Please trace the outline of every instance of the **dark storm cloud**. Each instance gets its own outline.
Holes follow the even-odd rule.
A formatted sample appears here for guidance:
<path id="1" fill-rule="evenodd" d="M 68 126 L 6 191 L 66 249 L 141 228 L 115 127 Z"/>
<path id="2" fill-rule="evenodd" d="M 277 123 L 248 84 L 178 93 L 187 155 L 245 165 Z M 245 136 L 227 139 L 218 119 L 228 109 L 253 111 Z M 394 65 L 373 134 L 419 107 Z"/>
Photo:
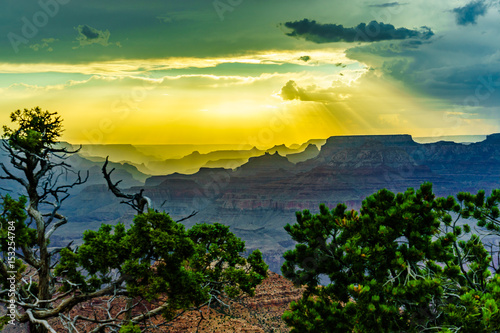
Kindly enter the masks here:
<path id="1" fill-rule="evenodd" d="M 321 89 L 315 85 L 310 85 L 305 88 L 298 86 L 294 80 L 289 80 L 281 89 L 279 96 L 285 101 L 290 101 L 295 100 L 312 102 L 329 103 L 337 101 L 336 96 L 331 90 L 327 89 Z"/>
<path id="2" fill-rule="evenodd" d="M 500 54 L 496 46 L 486 47 L 477 39 L 476 44 L 468 40 L 468 48 L 464 50 L 462 35 L 458 31 L 452 36 L 454 40 L 448 40 L 445 45 L 437 43 L 428 43 L 415 48 L 407 47 L 391 42 L 384 42 L 359 46 L 346 50 L 347 57 L 354 60 L 360 61 L 377 70 L 379 74 L 393 78 L 402 83 L 405 87 L 426 95 L 450 101 L 451 103 L 467 110 L 471 109 L 475 112 L 479 112 L 475 107 L 493 108 L 500 105 Z M 488 59 L 488 62 L 480 63 L 476 59 Z"/>
<path id="3" fill-rule="evenodd" d="M 111 45 L 109 42 L 110 34 L 109 30 L 103 31 L 94 28 L 87 25 L 80 25 L 75 28 L 78 32 L 77 42 L 79 42 L 80 46 L 84 46 L 92 44 L 99 44 L 105 46 Z"/>
<path id="4" fill-rule="evenodd" d="M 369 7 L 384 8 L 392 7 L 396 7 L 405 4 L 402 4 L 398 2 L 389 2 L 391 3 L 375 4 L 369 5 Z"/>
<path id="5" fill-rule="evenodd" d="M 79 26 L 81 27 L 79 31 L 82 34 L 89 39 L 97 39 L 99 36 L 99 32 L 95 29 L 92 28 L 87 25 L 82 25 L 84 26 Z"/>
<path id="6" fill-rule="evenodd" d="M 297 86 L 296 82 L 292 80 L 289 80 L 282 88 L 279 95 L 280 95 L 283 100 L 309 100 L 306 93 L 305 94 L 305 90 Z"/>
<path id="7" fill-rule="evenodd" d="M 169 56 L 189 56 L 198 55 L 205 56 L 214 49 L 222 55 L 226 50 L 222 47 L 214 47 L 215 42 L 207 36 L 211 34 L 232 40 L 238 29 L 226 29 L 231 31 L 212 33 L 218 28 L 223 29 L 216 24 L 209 28 L 209 22 L 219 22 L 213 8 L 212 1 L 201 0 L 179 1 L 150 0 L 146 1 L 129 0 L 111 1 L 94 0 L 75 1 L 35 0 L 37 1 L 0 1 L 0 34 L 5 37 L 0 40 L 0 57 L 1 61 L 24 62 L 78 62 L 95 60 L 103 58 L 110 59 L 122 58 L 120 59 L 155 58 Z M 30 45 L 40 44 L 40 39 L 57 38 L 58 44 L 51 53 L 34 52 Z M 23 34 L 28 21 L 30 26 L 37 20 L 41 22 L 44 17 L 48 17 L 47 24 L 36 24 L 32 36 L 26 38 Z M 16 53 L 10 41 L 6 36 L 11 31 L 22 38 L 23 42 L 17 46 L 20 52 Z M 155 19 L 159 16 L 169 16 L 176 23 L 172 26 Z M 48 14 L 43 4 L 61 4 L 57 7 L 50 5 L 50 11 L 57 14 Z M 95 52 L 95 47 L 109 46 L 99 52 Z M 195 39 L 197 43 L 187 43 L 186 41 Z M 204 31 L 204 37 L 200 37 L 199 31 Z M 107 40 L 108 30 L 111 37 Z M 121 49 L 116 43 L 120 41 Z M 273 23 L 280 22 L 276 18 Z M 79 24 L 83 27 L 78 29 Z"/>
<path id="8" fill-rule="evenodd" d="M 486 14 L 488 8 L 484 1 L 478 1 L 472 2 L 464 6 L 452 9 L 456 16 L 456 21 L 458 25 L 462 25 L 475 24 L 477 23 L 477 18 Z"/>
<path id="9" fill-rule="evenodd" d="M 342 25 L 332 24 L 322 24 L 312 20 L 304 19 L 300 21 L 291 22 L 287 22 L 283 25 L 293 31 L 286 34 L 289 36 L 298 37 L 317 43 L 344 42 L 362 42 L 360 41 L 370 42 L 388 40 L 401 40 L 409 38 L 428 39 L 434 35 L 430 28 L 424 26 L 419 30 L 412 30 L 405 28 L 396 28 L 390 24 L 385 24 L 381 22 L 373 21 L 368 24 L 362 23 L 355 27 L 347 28 Z"/>

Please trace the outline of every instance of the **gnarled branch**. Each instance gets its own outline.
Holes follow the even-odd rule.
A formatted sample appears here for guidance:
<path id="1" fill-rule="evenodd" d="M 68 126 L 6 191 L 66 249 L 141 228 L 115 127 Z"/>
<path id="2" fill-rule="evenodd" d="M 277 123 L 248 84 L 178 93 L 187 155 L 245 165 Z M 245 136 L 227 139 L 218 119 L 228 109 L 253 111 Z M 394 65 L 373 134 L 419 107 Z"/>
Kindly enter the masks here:
<path id="1" fill-rule="evenodd" d="M 116 197 L 127 199 L 121 202 L 127 204 L 130 206 L 140 214 L 144 213 L 144 210 L 151 207 L 151 199 L 143 195 L 144 189 L 141 189 L 138 193 L 132 194 L 125 194 L 118 188 L 118 184 L 122 181 L 120 180 L 115 183 L 112 182 L 111 178 L 111 174 L 116 168 L 111 169 L 108 173 L 107 166 L 109 162 L 109 157 L 108 155 L 102 169 L 103 174 L 109 188 Z"/>

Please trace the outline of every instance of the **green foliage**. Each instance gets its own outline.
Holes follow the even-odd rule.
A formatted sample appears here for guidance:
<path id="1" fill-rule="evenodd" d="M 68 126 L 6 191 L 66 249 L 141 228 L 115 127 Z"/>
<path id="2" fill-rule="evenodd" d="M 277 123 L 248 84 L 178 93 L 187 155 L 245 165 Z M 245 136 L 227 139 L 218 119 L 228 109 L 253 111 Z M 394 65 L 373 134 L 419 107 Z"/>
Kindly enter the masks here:
<path id="1" fill-rule="evenodd" d="M 426 183 L 418 190 L 409 189 L 403 193 L 394 194 L 384 189 L 365 199 L 359 212 L 347 210 L 346 205 L 338 205 L 333 211 L 321 204 L 319 214 L 313 215 L 308 211 L 297 212 L 297 224 L 285 226 L 285 230 L 298 242 L 294 250 L 286 252 L 282 273 L 296 284 L 307 286 L 302 299 L 291 305 L 290 311 L 284 314 L 283 319 L 296 332 L 397 332 L 444 331 L 460 328 L 465 332 L 492 332 L 498 327 L 500 300 L 497 274 L 493 279 L 490 271 L 491 257 L 477 235 L 469 235 L 470 227 L 457 225 L 459 218 L 472 216 L 482 203 L 481 194 L 461 200 L 457 203 L 453 197 L 436 198 L 432 191 L 432 184 Z M 330 283 L 325 286 L 319 286 L 320 278 L 329 279 Z M 461 205 L 463 201 L 473 204 Z"/>
<path id="2" fill-rule="evenodd" d="M 195 270 L 200 271 L 204 271 L 205 276 L 212 281 L 230 281 L 232 282 L 221 286 L 215 286 L 218 292 L 225 291 L 229 297 L 235 297 L 239 296 L 243 293 L 253 295 L 255 286 L 258 285 L 267 274 L 268 267 L 263 261 L 261 252 L 258 250 L 253 251 L 246 260 L 238 254 L 245 251 L 245 246 L 243 241 L 230 232 L 229 227 L 216 223 L 211 225 L 205 224 L 199 224 L 192 227 L 188 232 L 189 238 L 196 244 L 194 257 L 190 258 L 190 266 Z"/>
<path id="3" fill-rule="evenodd" d="M 43 148 L 50 147 L 56 143 L 62 132 L 62 119 L 54 112 L 44 111 L 37 107 L 30 109 L 18 110 L 10 114 L 11 122 L 18 123 L 18 129 L 12 129 L 3 125 L 4 133 L 4 138 L 9 139 L 9 144 L 12 148 L 37 154 L 41 152 Z"/>
<path id="4" fill-rule="evenodd" d="M 127 308 L 95 329 L 101 331 L 113 320 L 113 325 L 122 326 L 121 332 L 140 332 L 140 328 L 134 325 L 144 322 L 145 318 L 160 313 L 170 319 L 177 311 L 223 301 L 223 297 L 234 297 L 253 293 L 255 288 L 266 276 L 267 268 L 259 251 L 253 251 L 246 260 L 240 254 L 245 251 L 244 243 L 230 232 L 228 227 L 219 224 L 195 226 L 188 230 L 165 214 L 151 211 L 137 215 L 128 231 L 122 223 L 115 226 L 104 225 L 97 231 L 86 231 L 83 236 L 83 244 L 79 247 L 49 248 L 50 239 L 54 232 L 69 221 L 59 212 L 62 202 L 69 197 L 69 189 L 86 182 L 77 171 L 72 182 L 61 185 L 57 181 L 72 170 L 65 160 L 77 152 L 54 147 L 62 132 L 62 120 L 57 114 L 37 108 L 13 111 L 11 118 L 15 128 L 4 127 L 2 146 L 9 155 L 13 170 L 0 163 L 0 178 L 17 182 L 27 196 L 14 200 L 9 195 L 2 198 L 3 212 L 0 216 L 0 284 L 4 291 L 12 286 L 16 291 L 11 297 L 21 311 L 16 312 L 15 317 L 19 322 L 30 322 L 30 332 L 46 333 L 49 319 L 70 320 L 70 311 L 79 304 L 111 295 L 110 302 L 121 297 L 127 297 Z M 136 300 L 145 300 L 156 302 L 158 308 L 146 313 L 134 314 L 132 308 L 139 306 Z M 78 325 L 90 319 L 77 316 Z M 1 303 L 9 303 L 5 291 Z"/>
<path id="5" fill-rule="evenodd" d="M 467 218 L 472 217 L 478 220 L 478 225 L 496 233 L 497 235 L 500 234 L 500 211 L 499 207 L 500 201 L 500 189 L 492 190 L 492 194 L 487 198 L 484 191 L 479 191 L 477 195 L 473 195 L 469 193 L 462 192 L 457 195 L 457 199 L 463 205 L 463 215 Z"/>
<path id="6" fill-rule="evenodd" d="M 139 326 L 134 324 L 130 322 L 123 326 L 122 326 L 119 332 L 120 333 L 141 333 L 141 330 Z"/>
<path id="7" fill-rule="evenodd" d="M 11 319 L 6 315 L 1 317 L 0 318 L 0 330 L 4 330 L 3 329 L 8 323 Z"/>
<path id="8" fill-rule="evenodd" d="M 125 279 L 130 296 L 140 296 L 152 301 L 164 296 L 168 297 L 168 305 L 163 313 L 168 317 L 172 316 L 176 310 L 194 307 L 215 299 L 220 301 L 221 293 L 225 292 L 230 298 L 253 293 L 255 286 L 262 282 L 267 273 L 267 266 L 263 261 L 260 252 L 256 250 L 246 259 L 240 255 L 245 249 L 244 242 L 231 233 L 228 227 L 220 224 L 199 224 L 186 231 L 183 225 L 172 220 L 167 214 L 150 211 L 146 214 L 137 215 L 132 226 L 127 231 L 122 223 L 114 227 L 104 225 L 97 231 L 85 231 L 84 242 L 75 254 L 68 249 L 61 250 L 61 259 L 55 270 L 55 274 L 73 283 L 77 283 L 83 292 L 92 292 L 98 290 L 111 281 L 112 270 L 118 271 Z M 73 284 L 65 283 L 62 291 L 69 290 Z"/>
<path id="9" fill-rule="evenodd" d="M 8 275 L 6 271 L 16 271 L 18 276 L 25 271 L 26 267 L 18 257 L 12 253 L 23 247 L 33 247 L 36 243 L 36 230 L 28 227 L 25 223 L 27 216 L 25 210 L 26 198 L 22 196 L 17 200 L 12 199 L 9 195 L 4 196 L 1 204 L 3 211 L 0 217 L 0 250 L 2 254 L 2 258 L 6 259 L 12 257 L 16 257 L 14 263 L 5 263 L 0 272 L 1 273 L 0 284 L 3 288 L 7 288 L 9 283 L 6 279 Z"/>
<path id="10" fill-rule="evenodd" d="M 28 227 L 25 223 L 27 218 L 25 208 L 27 200 L 23 195 L 18 200 L 14 200 L 8 193 L 3 199 L 1 204 L 3 208 L 3 212 L 0 216 L 0 247 L 3 252 L 7 252 L 9 240 L 9 231 L 13 232 L 16 245 L 16 249 L 18 249 L 22 246 L 33 247 L 36 243 L 36 230 Z"/>
<path id="11" fill-rule="evenodd" d="M 443 320 L 444 324 L 451 326 L 459 323 L 463 332 L 497 332 L 500 325 L 500 275 L 495 275 L 492 279 L 488 280 L 484 291 L 469 290 L 462 295 L 459 302 L 447 304 L 447 308 L 444 310 L 447 315 Z"/>

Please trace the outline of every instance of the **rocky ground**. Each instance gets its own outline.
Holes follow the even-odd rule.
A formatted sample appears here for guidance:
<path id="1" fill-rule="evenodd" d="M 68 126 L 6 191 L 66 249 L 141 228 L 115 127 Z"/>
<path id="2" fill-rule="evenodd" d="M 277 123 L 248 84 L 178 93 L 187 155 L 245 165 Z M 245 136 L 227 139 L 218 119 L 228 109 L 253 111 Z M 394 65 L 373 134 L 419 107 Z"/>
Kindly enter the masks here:
<path id="1" fill-rule="evenodd" d="M 292 283 L 276 273 L 269 272 L 269 276 L 256 289 L 255 296 L 243 298 L 237 302 L 233 301 L 227 302 L 228 308 L 220 306 L 210 308 L 204 307 L 197 311 L 186 312 L 165 326 L 161 317 L 149 321 L 150 327 L 148 332 L 169 333 L 219 332 L 250 333 L 258 333 L 271 332 L 275 333 L 290 332 L 281 318 L 284 312 L 288 309 L 291 302 L 300 298 L 303 289 L 294 287 Z M 70 317 L 74 318 L 77 315 L 93 318 L 101 318 L 104 314 L 103 309 L 106 309 L 110 298 L 106 297 L 79 305 L 72 310 Z M 14 326 L 8 325 L 1 331 L 7 333 L 29 333 L 27 325 L 18 323 Z M 57 332 L 67 332 L 59 319 L 54 319 L 49 322 Z M 112 299 L 113 311 L 125 306 L 126 299 Z M 78 325 L 78 332 L 89 332 L 94 328 L 94 324 Z M 156 306 L 148 303 L 143 305 L 151 310 Z M 142 309 L 138 309 L 135 314 L 139 314 Z M 1 313 L 6 313 L 4 308 Z"/>
<path id="2" fill-rule="evenodd" d="M 163 330 L 157 332 L 167 332 L 171 333 L 178 332 L 197 332 L 233 332 L 237 333 L 242 332 L 262 333 L 266 332 L 290 332 L 284 323 L 281 318 L 285 310 L 289 309 L 289 303 L 300 298 L 302 290 L 294 287 L 292 283 L 275 273 L 269 271 L 269 277 L 256 289 L 256 293 L 254 297 L 245 298 L 239 302 L 230 302 L 230 309 L 219 308 L 215 310 L 202 309 L 203 316 L 207 319 L 200 322 L 201 316 L 199 312 L 191 312 L 184 315 L 174 322 L 172 326 Z"/>

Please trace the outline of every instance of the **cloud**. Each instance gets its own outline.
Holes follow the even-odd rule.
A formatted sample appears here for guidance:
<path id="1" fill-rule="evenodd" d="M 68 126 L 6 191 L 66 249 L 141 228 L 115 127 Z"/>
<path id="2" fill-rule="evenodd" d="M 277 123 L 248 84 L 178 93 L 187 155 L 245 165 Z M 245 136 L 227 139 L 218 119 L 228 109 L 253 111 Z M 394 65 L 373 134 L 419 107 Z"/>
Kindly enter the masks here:
<path id="1" fill-rule="evenodd" d="M 86 25 L 82 26 L 80 32 L 88 39 L 97 39 L 100 35 L 101 32 L 97 30 Z"/>
<path id="2" fill-rule="evenodd" d="M 405 3 L 402 4 L 398 2 L 391 2 L 389 3 L 375 4 L 369 5 L 369 7 L 384 8 L 393 7 L 402 6 L 400 5 L 405 5 Z"/>
<path id="3" fill-rule="evenodd" d="M 302 60 L 302 61 L 306 62 L 312 59 L 310 58 L 312 57 L 305 55 L 307 56 L 302 56 L 298 58 L 298 60 Z"/>
<path id="4" fill-rule="evenodd" d="M 289 80 L 282 88 L 279 94 L 279 95 L 282 99 L 286 101 L 295 100 L 308 100 L 308 98 L 305 92 L 305 90 L 297 86 L 296 82 L 292 80 Z"/>
<path id="5" fill-rule="evenodd" d="M 361 23 L 356 27 L 346 28 L 342 25 L 332 24 L 321 24 L 313 20 L 304 19 L 300 21 L 290 22 L 286 22 L 284 26 L 293 30 L 287 34 L 287 36 L 298 37 L 317 43 L 344 42 L 370 42 L 388 40 L 401 40 L 409 38 L 413 38 L 426 40 L 434 35 L 430 28 L 424 26 L 419 30 L 412 30 L 405 28 L 395 28 L 393 25 L 375 21 L 371 21 L 369 24 Z"/>
<path id="6" fill-rule="evenodd" d="M 113 45 L 114 43 L 109 43 L 110 34 L 109 30 L 102 31 L 94 28 L 87 25 L 80 25 L 75 28 L 79 34 L 77 38 L 81 47 L 93 44 L 99 44 L 105 46 Z"/>
<path id="7" fill-rule="evenodd" d="M 483 0 L 478 0 L 480 1 L 471 2 L 464 6 L 453 9 L 453 11 L 456 15 L 456 21 L 458 25 L 462 25 L 475 24 L 477 23 L 477 18 L 486 14 L 488 8 Z"/>
<path id="8" fill-rule="evenodd" d="M 278 95 L 280 97 L 285 101 L 291 101 L 295 100 L 313 102 L 326 103 L 337 102 L 344 99 L 348 98 L 350 96 L 347 94 L 338 94 L 334 93 L 332 87 L 325 89 L 319 87 L 315 85 L 310 85 L 305 88 L 299 87 L 294 80 L 289 80 L 281 89 Z"/>
<path id="9" fill-rule="evenodd" d="M 40 43 L 36 43 L 29 46 L 29 47 L 35 51 L 37 51 L 45 49 L 49 52 L 53 52 L 53 48 L 48 44 L 55 43 L 53 42 L 58 41 L 58 39 L 52 38 L 43 38 Z"/>
<path id="10" fill-rule="evenodd" d="M 448 107 L 457 108 L 462 112 L 469 114 L 478 112 L 483 116 L 487 116 L 489 109 L 500 105 L 500 56 L 497 55 L 500 39 L 492 25 L 489 30 L 485 26 L 467 29 L 454 29 L 432 43 L 426 43 L 410 47 L 389 41 L 384 42 L 360 45 L 346 50 L 346 56 L 351 59 L 359 61 L 374 69 L 374 74 L 389 79 L 394 79 L 407 89 L 418 93 L 440 102 L 436 104 L 437 109 Z"/>
<path id="11" fill-rule="evenodd" d="M 214 68 L 220 65 L 229 64 L 243 64 L 259 66 L 291 64 L 305 66 L 337 64 L 340 61 L 348 65 L 356 63 L 355 61 L 349 60 L 342 49 L 327 49 L 323 50 L 308 50 L 309 56 L 314 60 L 314 64 L 298 59 L 305 54 L 304 50 L 293 50 L 273 51 L 258 53 L 217 58 L 175 57 L 166 58 L 115 60 L 74 64 L 60 63 L 43 63 L 39 62 L 25 63 L 18 63 L 0 62 L 0 73 L 43 73 L 47 72 L 70 73 L 76 73 L 90 75 L 124 75 L 137 74 L 154 71 L 165 71 L 177 69 L 210 68 Z"/>

